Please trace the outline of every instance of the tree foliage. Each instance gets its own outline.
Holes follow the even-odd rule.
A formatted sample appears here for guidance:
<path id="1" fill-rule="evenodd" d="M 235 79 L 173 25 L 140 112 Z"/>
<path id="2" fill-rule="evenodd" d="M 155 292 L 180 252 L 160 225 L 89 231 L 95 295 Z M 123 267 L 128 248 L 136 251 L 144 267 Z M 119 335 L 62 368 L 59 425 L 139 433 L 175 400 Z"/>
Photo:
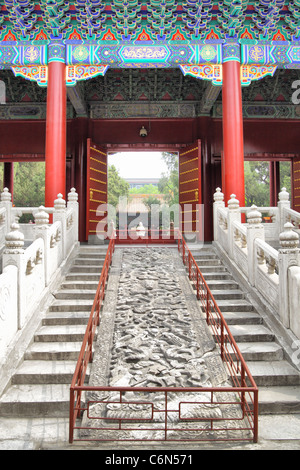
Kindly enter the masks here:
<path id="1" fill-rule="evenodd" d="M 270 203 L 270 186 L 269 161 L 246 161 L 244 164 L 245 186 L 245 202 L 246 206 L 251 206 L 252 204 L 263 207 L 268 207 Z M 285 186 L 291 197 L 291 162 L 280 162 L 280 189 Z"/>
<path id="2" fill-rule="evenodd" d="M 156 186 L 152 184 L 148 184 L 138 188 L 130 188 L 129 192 L 131 193 L 129 194 L 146 194 L 150 195 L 155 194 L 159 194 L 159 191 L 158 186 Z"/>
<path id="3" fill-rule="evenodd" d="M 146 207 L 147 207 L 148 211 L 151 211 L 151 207 L 154 205 L 155 205 L 157 209 L 161 204 L 161 201 L 153 195 L 151 193 L 147 198 L 143 199 L 143 202 Z"/>
<path id="4" fill-rule="evenodd" d="M 119 174 L 117 169 L 114 165 L 108 166 L 108 203 L 116 207 L 118 205 L 120 197 L 129 197 L 129 183 L 124 180 Z"/>
<path id="5" fill-rule="evenodd" d="M 245 188 L 245 202 L 246 206 L 250 206 L 254 204 L 257 206 L 269 206 L 270 201 L 269 190 L 270 179 L 269 178 L 269 163 L 261 161 L 246 161 L 244 164 Z"/>
<path id="6" fill-rule="evenodd" d="M 14 162 L 14 196 L 13 198 L 15 206 L 21 206 L 26 207 L 30 206 L 37 207 L 45 204 L 45 162 Z"/>
<path id="7" fill-rule="evenodd" d="M 161 194 L 164 194 L 164 199 L 166 203 L 170 206 L 179 203 L 179 180 L 178 169 L 179 167 L 177 154 L 162 152 L 162 158 L 166 164 L 168 169 L 167 173 L 163 173 L 158 183 L 158 189 Z"/>

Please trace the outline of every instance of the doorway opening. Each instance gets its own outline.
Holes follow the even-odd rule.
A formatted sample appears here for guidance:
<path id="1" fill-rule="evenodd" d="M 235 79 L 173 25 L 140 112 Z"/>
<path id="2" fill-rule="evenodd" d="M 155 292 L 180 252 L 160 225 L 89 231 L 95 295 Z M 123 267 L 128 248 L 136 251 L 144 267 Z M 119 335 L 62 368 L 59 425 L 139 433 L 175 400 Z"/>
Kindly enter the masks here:
<path id="1" fill-rule="evenodd" d="M 179 227 L 179 160 L 177 152 L 120 152 L 108 154 L 108 220 L 113 222 L 120 236 L 126 233 L 126 237 L 135 241 L 142 235 L 151 235 L 151 239 L 156 238 L 161 241 L 165 234 L 169 239 L 170 227 Z"/>

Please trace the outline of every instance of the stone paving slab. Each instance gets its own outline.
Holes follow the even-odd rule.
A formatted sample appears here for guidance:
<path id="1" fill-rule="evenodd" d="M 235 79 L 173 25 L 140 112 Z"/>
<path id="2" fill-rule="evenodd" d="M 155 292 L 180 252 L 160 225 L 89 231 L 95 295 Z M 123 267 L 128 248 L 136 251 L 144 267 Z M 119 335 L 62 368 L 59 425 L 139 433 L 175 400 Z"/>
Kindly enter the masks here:
<path id="1" fill-rule="evenodd" d="M 143 442 L 118 443 L 80 442 L 68 443 L 69 421 L 67 417 L 63 418 L 1 418 L 0 435 L 0 450 L 100 450 L 105 454 L 112 450 L 137 452 L 142 451 L 176 451 L 180 450 L 184 451 L 191 450 L 197 451 L 206 450 L 275 450 L 300 450 L 300 414 L 289 414 L 283 415 L 259 416 L 259 443 L 186 443 L 175 443 L 167 442 L 163 443 Z"/>

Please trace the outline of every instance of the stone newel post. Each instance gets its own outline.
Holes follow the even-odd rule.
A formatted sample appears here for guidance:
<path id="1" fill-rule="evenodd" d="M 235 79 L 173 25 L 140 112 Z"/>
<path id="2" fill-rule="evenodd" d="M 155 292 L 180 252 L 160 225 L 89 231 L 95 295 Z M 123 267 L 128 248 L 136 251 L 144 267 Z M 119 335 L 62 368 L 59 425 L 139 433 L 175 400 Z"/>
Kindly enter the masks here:
<path id="1" fill-rule="evenodd" d="M 214 237 L 214 241 L 217 241 L 218 235 L 218 222 L 217 209 L 220 207 L 224 208 L 225 206 L 224 198 L 224 194 L 222 193 L 220 188 L 216 188 L 216 192 L 214 194 L 213 213 L 213 223 Z"/>
<path id="2" fill-rule="evenodd" d="M 279 212 L 279 225 L 280 223 L 279 229 L 279 233 L 283 232 L 284 230 L 285 218 L 284 213 L 284 209 L 286 208 L 290 208 L 289 193 L 287 192 L 285 187 L 283 187 L 281 192 L 280 192 L 278 196 L 279 198 L 278 204 Z"/>
<path id="3" fill-rule="evenodd" d="M 77 242 L 79 237 L 79 210 L 78 195 L 75 188 L 71 188 L 70 192 L 68 194 L 68 199 L 67 206 L 68 210 L 69 208 L 73 210 L 73 223 L 75 228 L 73 242 Z"/>
<path id="4" fill-rule="evenodd" d="M 17 279 L 18 279 L 17 300 L 18 320 L 17 319 L 18 329 L 22 329 L 24 316 L 23 315 L 23 296 L 24 298 L 23 284 L 21 281 L 21 272 L 27 269 L 24 263 L 24 235 L 19 229 L 19 224 L 13 223 L 10 228 L 12 229 L 7 234 L 5 238 L 5 248 L 3 254 L 3 268 L 9 265 L 13 265 L 17 267 L 18 271 Z"/>
<path id="5" fill-rule="evenodd" d="M 66 203 L 61 193 L 59 193 L 56 200 L 54 201 L 54 205 L 55 211 L 53 215 L 53 222 L 59 221 L 61 222 L 62 232 L 62 243 L 63 257 L 65 260 L 66 256 L 66 242 L 67 226 L 66 207 Z"/>
<path id="6" fill-rule="evenodd" d="M 45 284 L 48 285 L 49 281 L 48 267 L 49 265 L 49 253 L 48 248 L 50 244 L 49 223 L 49 214 L 45 210 L 45 206 L 40 206 L 34 216 L 35 220 L 35 224 L 33 228 L 35 235 L 35 239 L 42 238 L 44 242 L 44 253 L 45 265 L 44 263 L 45 271 Z"/>
<path id="7" fill-rule="evenodd" d="M 293 225 L 289 222 L 284 225 L 284 231 L 279 235 L 281 248 L 279 250 L 278 260 L 279 274 L 279 312 L 280 318 L 285 327 L 290 328 L 290 314 L 291 316 L 289 297 L 289 268 L 295 266 L 300 266 L 300 249 L 298 248 L 299 244 L 299 236 L 293 229 Z"/>
<path id="8" fill-rule="evenodd" d="M 255 242 L 256 237 L 265 241 L 265 237 L 264 228 L 262 223 L 262 216 L 255 205 L 252 205 L 250 209 L 247 213 L 247 222 L 248 224 L 246 229 L 247 231 L 247 240 L 248 262 L 248 278 L 251 285 L 254 286 L 255 284 L 255 265 L 256 261 Z"/>
<path id="9" fill-rule="evenodd" d="M 239 207 L 239 202 L 236 198 L 236 194 L 231 194 L 230 199 L 228 202 L 228 210 L 229 208 L 228 215 L 228 242 L 229 254 L 232 259 L 233 257 L 233 253 L 234 233 L 234 229 L 233 225 L 234 221 L 241 222 L 241 213 Z"/>
<path id="10" fill-rule="evenodd" d="M 9 188 L 4 188 L 2 193 L 1 194 L 0 207 L 5 207 L 6 209 L 6 214 L 5 218 L 6 226 L 6 232 L 7 234 L 10 230 L 11 220 L 11 209 L 12 207 L 11 194 L 8 189 Z"/>

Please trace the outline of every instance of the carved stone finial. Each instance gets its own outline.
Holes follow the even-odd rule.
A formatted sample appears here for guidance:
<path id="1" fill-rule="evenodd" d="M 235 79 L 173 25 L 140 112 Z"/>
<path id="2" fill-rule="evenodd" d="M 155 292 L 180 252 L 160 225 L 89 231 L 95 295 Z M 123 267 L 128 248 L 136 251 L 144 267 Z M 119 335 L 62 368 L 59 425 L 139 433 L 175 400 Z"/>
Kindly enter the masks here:
<path id="1" fill-rule="evenodd" d="M 113 238 L 115 235 L 115 228 L 114 221 L 112 220 L 110 220 L 108 228 L 108 230 L 107 234 L 109 238 Z"/>
<path id="2" fill-rule="evenodd" d="M 285 187 L 284 186 L 278 196 L 279 197 L 279 201 L 282 202 L 288 202 L 289 200 L 289 193 L 287 192 Z"/>
<path id="3" fill-rule="evenodd" d="M 287 222 L 284 226 L 284 231 L 280 234 L 279 238 L 281 247 L 285 249 L 287 248 L 290 249 L 297 249 L 299 245 L 299 235 L 293 230 L 294 226 L 289 222 Z"/>
<path id="4" fill-rule="evenodd" d="M 262 215 L 260 211 L 259 212 L 256 205 L 252 205 L 250 209 L 251 210 L 247 212 L 247 222 L 250 224 L 260 224 L 262 221 Z"/>
<path id="5" fill-rule="evenodd" d="M 15 223 L 14 222 L 11 226 L 11 231 L 6 235 L 5 240 L 5 248 L 4 253 L 9 254 L 7 253 L 14 254 L 20 254 L 24 252 L 24 234 L 20 231 L 19 230 L 19 224 Z"/>
<path id="6" fill-rule="evenodd" d="M 71 202 L 77 202 L 78 200 L 78 195 L 75 188 L 73 187 L 68 194 L 68 201 Z"/>
<path id="7" fill-rule="evenodd" d="M 3 192 L 1 194 L 1 201 L 6 202 L 11 202 L 11 194 L 6 186 L 3 190 Z"/>
<path id="8" fill-rule="evenodd" d="M 56 211 L 63 210 L 66 208 L 66 203 L 64 199 L 63 200 L 63 196 L 60 192 L 57 196 L 57 198 L 54 202 L 54 207 Z"/>
<path id="9" fill-rule="evenodd" d="M 236 199 L 236 195 L 235 194 L 231 194 L 230 199 L 228 202 L 228 208 L 231 210 L 235 210 L 239 208 L 239 200 Z"/>
<path id="10" fill-rule="evenodd" d="M 35 213 L 35 221 L 36 225 L 45 225 L 49 224 L 49 214 L 45 211 L 45 207 L 44 206 L 40 206 L 38 209 L 38 212 Z"/>
<path id="11" fill-rule="evenodd" d="M 214 201 L 217 202 L 223 202 L 224 200 L 224 195 L 221 191 L 221 188 L 217 187 L 219 188 L 216 188 L 216 192 L 214 194 Z"/>

